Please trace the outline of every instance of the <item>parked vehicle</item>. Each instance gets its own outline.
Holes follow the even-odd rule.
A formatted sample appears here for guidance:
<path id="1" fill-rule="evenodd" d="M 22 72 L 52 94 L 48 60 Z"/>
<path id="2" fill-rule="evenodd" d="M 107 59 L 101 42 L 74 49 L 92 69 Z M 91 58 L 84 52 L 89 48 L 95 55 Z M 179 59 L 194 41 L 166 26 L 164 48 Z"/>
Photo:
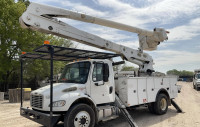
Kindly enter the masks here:
<path id="1" fill-rule="evenodd" d="M 200 69 L 195 69 L 197 70 L 194 70 L 193 84 L 193 88 L 197 90 L 200 88 Z"/>

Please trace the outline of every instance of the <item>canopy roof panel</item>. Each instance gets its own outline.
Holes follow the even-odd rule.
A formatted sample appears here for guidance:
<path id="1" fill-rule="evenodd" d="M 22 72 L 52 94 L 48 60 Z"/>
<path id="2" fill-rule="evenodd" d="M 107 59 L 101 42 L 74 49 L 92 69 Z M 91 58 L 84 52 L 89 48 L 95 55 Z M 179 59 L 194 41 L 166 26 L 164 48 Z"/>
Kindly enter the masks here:
<path id="1" fill-rule="evenodd" d="M 51 55 L 49 54 L 51 53 L 49 49 L 53 48 L 53 58 L 54 60 L 63 61 L 71 61 L 79 59 L 79 60 L 88 59 L 107 59 L 120 56 L 119 54 L 109 53 L 100 52 L 85 50 L 78 49 L 72 48 L 61 47 L 52 45 L 43 45 L 41 46 L 40 46 L 34 50 L 36 52 L 34 53 L 28 53 L 21 55 L 21 58 L 25 58 L 36 59 L 50 60 Z"/>

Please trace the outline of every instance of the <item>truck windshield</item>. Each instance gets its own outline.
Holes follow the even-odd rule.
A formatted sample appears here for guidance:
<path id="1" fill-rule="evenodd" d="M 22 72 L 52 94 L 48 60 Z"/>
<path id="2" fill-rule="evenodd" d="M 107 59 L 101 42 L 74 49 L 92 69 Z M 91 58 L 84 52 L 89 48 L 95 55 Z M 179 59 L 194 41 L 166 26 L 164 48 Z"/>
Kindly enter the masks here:
<path id="1" fill-rule="evenodd" d="M 200 79 L 200 74 L 197 74 L 197 79 Z"/>
<path id="2" fill-rule="evenodd" d="M 90 68 L 90 64 L 91 66 L 90 62 L 77 62 L 79 63 L 75 63 L 66 65 L 64 69 L 62 74 L 61 75 L 59 82 L 74 83 L 78 83 L 83 84 L 87 82 L 88 75 Z"/>

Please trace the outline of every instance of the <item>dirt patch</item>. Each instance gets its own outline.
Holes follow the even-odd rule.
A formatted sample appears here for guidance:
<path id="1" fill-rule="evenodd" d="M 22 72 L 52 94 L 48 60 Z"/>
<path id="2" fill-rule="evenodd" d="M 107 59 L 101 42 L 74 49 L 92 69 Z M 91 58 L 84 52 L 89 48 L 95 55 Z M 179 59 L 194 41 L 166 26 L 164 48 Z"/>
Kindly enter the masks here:
<path id="1" fill-rule="evenodd" d="M 197 91 L 193 89 L 192 83 L 182 82 L 178 82 L 178 85 L 182 85 L 182 89 L 181 92 L 175 100 L 180 107 L 181 107 L 184 112 L 185 113 L 177 113 L 175 108 L 172 106 L 170 106 L 168 111 L 167 114 L 163 115 L 160 116 L 149 113 L 148 109 L 143 107 L 133 110 L 129 111 L 131 115 L 134 119 L 138 125 L 140 127 L 200 127 L 200 91 Z M 8 101 L 0 101 L 0 127 L 41 127 L 43 126 L 20 116 L 19 110 L 20 104 L 18 103 L 8 103 Z M 124 116 L 121 116 L 117 118 L 117 119 L 98 124 L 96 127 L 128 127 L 129 125 L 123 117 Z M 61 123 L 56 127 L 63 127 L 63 123 Z M 29 105 L 29 102 L 25 102 L 25 105 Z"/>

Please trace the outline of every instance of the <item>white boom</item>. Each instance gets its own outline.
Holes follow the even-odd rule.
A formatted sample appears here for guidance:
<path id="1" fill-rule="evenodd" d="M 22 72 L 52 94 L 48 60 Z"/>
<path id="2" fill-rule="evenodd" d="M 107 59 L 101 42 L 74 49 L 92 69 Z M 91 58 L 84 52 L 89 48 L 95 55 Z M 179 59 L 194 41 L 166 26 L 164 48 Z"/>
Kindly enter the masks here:
<path id="1" fill-rule="evenodd" d="M 143 50 L 155 50 L 158 44 L 163 41 L 168 39 L 167 35 L 167 31 L 161 28 L 155 28 L 154 31 L 149 31 L 138 28 L 131 26 L 115 22 L 99 18 L 94 17 L 87 15 L 59 8 L 35 3 L 31 3 L 27 9 L 20 18 L 20 24 L 25 28 L 30 28 L 34 30 L 52 34 L 69 39 L 74 40 L 78 42 L 92 46 L 121 54 L 123 59 L 125 59 L 133 63 L 137 64 L 140 68 L 140 72 L 153 72 L 153 60 L 151 56 L 143 52 Z M 100 25 L 114 28 L 131 32 L 138 34 L 140 47 L 139 50 L 137 50 L 124 46 L 109 41 L 97 36 L 78 29 L 56 19 L 56 17 L 61 18 L 67 18 L 81 21 Z"/>

